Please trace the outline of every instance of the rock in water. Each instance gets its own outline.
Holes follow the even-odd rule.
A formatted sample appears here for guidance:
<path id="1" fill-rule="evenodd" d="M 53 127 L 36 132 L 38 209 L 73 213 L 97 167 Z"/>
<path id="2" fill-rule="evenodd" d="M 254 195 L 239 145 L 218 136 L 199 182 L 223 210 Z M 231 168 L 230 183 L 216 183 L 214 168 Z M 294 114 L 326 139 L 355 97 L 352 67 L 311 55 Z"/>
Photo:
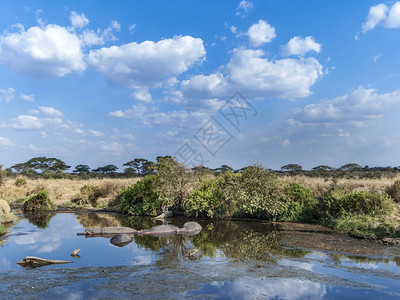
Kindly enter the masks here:
<path id="1" fill-rule="evenodd" d="M 196 222 L 186 222 L 181 229 L 178 230 L 178 233 L 188 235 L 193 235 L 197 234 L 202 230 L 202 226 Z"/>
<path id="2" fill-rule="evenodd" d="M 127 234 L 116 234 L 115 236 L 111 238 L 110 243 L 111 243 L 116 246 L 121 247 L 125 246 L 131 242 L 133 241 L 132 236 L 131 236 Z"/>

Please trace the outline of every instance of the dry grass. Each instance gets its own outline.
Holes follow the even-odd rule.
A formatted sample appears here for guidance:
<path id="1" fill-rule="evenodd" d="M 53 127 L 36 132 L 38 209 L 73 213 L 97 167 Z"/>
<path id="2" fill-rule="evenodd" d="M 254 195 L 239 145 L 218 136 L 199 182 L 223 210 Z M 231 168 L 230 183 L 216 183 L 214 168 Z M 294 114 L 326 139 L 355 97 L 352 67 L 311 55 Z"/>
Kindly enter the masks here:
<path id="1" fill-rule="evenodd" d="M 282 177 L 281 180 L 290 182 L 294 182 L 310 187 L 313 191 L 316 197 L 320 197 L 323 193 L 327 191 L 332 187 L 336 185 L 341 189 L 347 192 L 351 192 L 366 191 L 373 193 L 383 193 L 387 191 L 389 187 L 393 185 L 395 181 L 399 179 L 399 177 L 392 178 L 370 179 L 362 178 L 364 179 L 352 179 L 338 178 L 340 179 L 332 178 L 327 179 L 320 177 L 314 178 L 298 175 L 300 176 L 292 176 Z"/>
<path id="2" fill-rule="evenodd" d="M 124 179 L 97 179 L 81 180 L 59 179 L 31 179 L 25 178 L 26 184 L 19 186 L 15 185 L 16 179 L 7 178 L 2 186 L 0 186 L 0 199 L 4 199 L 8 202 L 23 198 L 36 193 L 42 190 L 46 190 L 49 194 L 50 198 L 55 204 L 59 205 L 70 202 L 78 197 L 79 197 L 81 189 L 86 185 L 95 187 L 101 190 L 101 200 L 104 202 L 113 201 L 120 192 L 127 187 L 135 183 L 138 179 L 134 178 Z"/>

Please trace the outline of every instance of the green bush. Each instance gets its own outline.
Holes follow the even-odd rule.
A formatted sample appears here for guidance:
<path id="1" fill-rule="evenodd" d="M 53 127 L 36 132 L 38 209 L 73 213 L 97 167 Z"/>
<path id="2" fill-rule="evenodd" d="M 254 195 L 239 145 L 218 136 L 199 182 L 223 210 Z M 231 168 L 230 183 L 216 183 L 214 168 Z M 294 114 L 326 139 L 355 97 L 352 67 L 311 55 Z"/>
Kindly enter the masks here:
<path id="1" fill-rule="evenodd" d="M 383 214 L 389 211 L 393 206 L 393 202 L 387 194 L 370 193 L 365 191 L 355 192 L 344 195 L 336 188 L 334 188 L 323 195 L 320 199 L 318 206 L 318 213 L 323 223 L 328 223 L 339 218 L 350 215 L 360 215 L 375 216 Z"/>
<path id="2" fill-rule="evenodd" d="M 2 224 L 0 224 L 0 236 L 4 235 L 4 233 L 5 235 L 7 231 L 4 225 Z"/>
<path id="3" fill-rule="evenodd" d="M 315 211 L 316 200 L 312 191 L 311 188 L 307 187 L 297 183 L 291 183 L 285 188 L 286 202 L 286 210 L 284 214 L 278 219 L 281 221 L 286 221 L 299 222 L 304 221 L 309 222 L 315 220 L 316 216 Z"/>
<path id="4" fill-rule="evenodd" d="M 162 203 L 161 203 L 157 189 L 157 177 L 154 175 L 148 175 L 141 180 L 137 182 L 133 185 L 129 187 L 121 193 L 120 198 L 121 200 L 120 211 L 127 214 L 139 216 L 140 215 L 144 215 L 155 216 L 160 211 Z"/>
<path id="5" fill-rule="evenodd" d="M 215 218 L 220 218 L 224 216 L 224 210 L 221 201 L 222 193 L 220 189 L 219 182 L 217 179 L 211 179 L 203 182 L 200 188 L 194 191 L 190 197 L 185 205 L 185 211 L 188 216 L 204 217 Z"/>
<path id="6" fill-rule="evenodd" d="M 27 184 L 27 182 L 25 178 L 17 178 L 14 183 L 15 186 L 19 187 L 23 186 Z"/>
<path id="7" fill-rule="evenodd" d="M 25 212 L 33 212 L 46 210 L 55 209 L 58 207 L 50 200 L 49 195 L 47 191 L 43 190 L 32 196 L 27 199 L 28 200 L 24 202 L 22 209 Z"/>

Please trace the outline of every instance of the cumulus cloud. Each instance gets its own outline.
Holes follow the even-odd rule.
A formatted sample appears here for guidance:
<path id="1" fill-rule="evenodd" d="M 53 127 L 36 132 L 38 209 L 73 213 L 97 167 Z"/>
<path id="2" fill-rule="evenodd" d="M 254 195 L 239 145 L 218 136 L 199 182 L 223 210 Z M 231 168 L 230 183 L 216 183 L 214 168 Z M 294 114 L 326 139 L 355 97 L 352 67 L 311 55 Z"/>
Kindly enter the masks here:
<path id="1" fill-rule="evenodd" d="M 71 23 L 74 28 L 82 28 L 88 25 L 89 24 L 89 20 L 86 18 L 85 14 L 79 14 L 74 11 L 72 11 L 70 15 L 70 19 Z"/>
<path id="2" fill-rule="evenodd" d="M 138 44 L 134 42 L 120 46 L 114 46 L 90 51 L 87 62 L 96 70 L 102 73 L 105 78 L 113 84 L 133 88 L 154 87 L 158 86 L 172 78 L 174 78 L 187 70 L 191 66 L 197 62 L 201 62 L 204 58 L 206 53 L 201 39 L 188 36 L 176 36 L 172 39 L 165 39 L 158 42 L 146 41 Z"/>
<path id="3" fill-rule="evenodd" d="M 298 55 L 302 56 L 306 54 L 306 53 L 310 51 L 314 51 L 316 53 L 320 53 L 321 49 L 321 44 L 318 43 L 314 41 L 313 37 L 309 36 L 305 38 L 304 39 L 298 36 L 291 38 L 289 42 L 284 46 L 282 47 L 282 51 L 284 55 L 289 56 L 294 55 Z"/>
<path id="4" fill-rule="evenodd" d="M 322 67 L 318 61 L 314 58 L 270 60 L 263 57 L 265 54 L 263 50 L 235 49 L 232 57 L 229 63 L 222 68 L 225 74 L 217 73 L 206 76 L 202 75 L 195 76 L 187 80 L 182 81 L 181 88 L 184 97 L 211 99 L 224 97 L 228 97 L 238 90 L 248 97 L 274 97 L 290 99 L 305 97 L 311 94 L 310 88 L 323 74 Z"/>
<path id="5" fill-rule="evenodd" d="M 5 101 L 3 102 L 8 102 L 14 99 L 15 97 L 15 89 L 11 88 L 2 88 L 4 89 L 0 89 L 0 102 Z"/>
<path id="6" fill-rule="evenodd" d="M 91 136 L 96 137 L 104 137 L 105 135 L 104 133 L 99 131 L 93 130 L 88 130 L 88 134 Z"/>
<path id="7" fill-rule="evenodd" d="M 254 6 L 252 2 L 250 1 L 242 0 L 239 4 L 236 10 L 237 10 L 236 15 L 239 16 L 243 17 L 251 12 L 254 8 Z"/>
<path id="8" fill-rule="evenodd" d="M 33 94 L 30 95 L 22 94 L 21 93 L 21 97 L 24 101 L 29 102 L 35 102 L 35 98 Z"/>
<path id="9" fill-rule="evenodd" d="M 42 78 L 57 77 L 63 76 L 72 72 L 80 72 L 85 69 L 84 56 L 81 47 L 81 42 L 77 36 L 65 28 L 54 24 L 41 27 L 32 27 L 27 30 L 21 28 L 20 32 L 12 33 L 6 33 L 0 37 L 0 62 L 4 64 L 14 72 L 20 75 L 38 79 Z"/>
<path id="10" fill-rule="evenodd" d="M 250 45 L 253 47 L 258 47 L 266 43 L 268 43 L 272 41 L 276 36 L 275 32 L 275 28 L 273 27 L 263 20 L 259 20 L 258 23 L 254 24 L 248 29 L 248 33 L 247 33 L 249 40 Z"/>
<path id="11" fill-rule="evenodd" d="M 349 94 L 331 99 L 324 100 L 315 104 L 309 104 L 295 114 L 295 119 L 303 123 L 337 123 L 350 122 L 355 125 L 360 126 L 365 126 L 369 122 L 383 117 L 383 115 L 391 110 L 395 107 L 400 107 L 400 91 L 396 91 L 391 93 L 380 94 L 374 89 L 366 89 L 360 86 L 358 89 Z"/>
<path id="12" fill-rule="evenodd" d="M 50 107 L 39 107 L 38 110 L 38 112 L 46 116 L 51 117 L 59 117 L 63 116 L 63 113 L 60 111 L 54 108 Z"/>
<path id="13" fill-rule="evenodd" d="M 133 119 L 137 119 L 141 120 L 144 119 L 144 115 L 155 110 L 157 108 L 150 108 L 147 106 L 143 104 L 139 103 L 139 104 L 133 106 L 125 111 L 119 110 L 112 112 L 109 113 L 110 116 L 118 118 Z"/>
<path id="14" fill-rule="evenodd" d="M 364 33 L 374 28 L 379 25 L 381 25 L 386 28 L 400 28 L 400 2 L 395 2 L 390 8 L 386 5 L 382 3 L 371 7 L 370 8 L 366 21 L 362 25 L 362 32 Z"/>
<path id="15" fill-rule="evenodd" d="M 152 102 L 152 98 L 151 95 L 146 88 L 141 88 L 132 93 L 131 96 L 133 98 L 136 100 L 141 101 L 146 103 L 150 103 Z"/>
<path id="16" fill-rule="evenodd" d="M 14 145 L 11 141 L 11 140 L 5 137 L 1 137 L 0 135 L 0 147 L 14 146 L 12 145 Z"/>

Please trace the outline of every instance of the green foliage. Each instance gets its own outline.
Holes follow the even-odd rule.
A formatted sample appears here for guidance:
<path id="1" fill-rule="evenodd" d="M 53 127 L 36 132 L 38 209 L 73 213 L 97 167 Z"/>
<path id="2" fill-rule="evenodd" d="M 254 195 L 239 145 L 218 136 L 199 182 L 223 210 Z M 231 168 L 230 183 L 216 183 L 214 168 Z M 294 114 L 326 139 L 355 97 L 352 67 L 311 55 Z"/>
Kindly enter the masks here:
<path id="1" fill-rule="evenodd" d="M 346 164 L 340 167 L 339 170 L 344 171 L 351 171 L 349 172 L 361 170 L 362 168 L 361 166 L 355 163 L 350 163 Z"/>
<path id="2" fill-rule="evenodd" d="M 212 179 L 210 180 L 205 180 L 202 184 L 200 188 L 194 191 L 185 205 L 185 210 L 187 215 L 190 216 L 215 218 L 219 218 L 224 216 L 223 208 L 221 204 L 222 193 L 220 189 L 218 179 Z"/>
<path id="3" fill-rule="evenodd" d="M 400 203 L 400 179 L 398 179 L 386 190 L 387 194 L 392 198 L 394 202 L 399 203 Z"/>
<path id="4" fill-rule="evenodd" d="M 23 186 L 27 184 L 27 182 L 25 178 L 17 178 L 14 183 L 15 186 L 19 187 Z"/>
<path id="5" fill-rule="evenodd" d="M 0 224 L 0 236 L 5 235 L 7 231 L 4 225 L 2 224 Z"/>
<path id="6" fill-rule="evenodd" d="M 157 184 L 158 180 L 156 175 L 150 175 L 143 178 L 143 179 L 137 182 L 133 185 L 129 187 L 121 193 L 120 197 L 121 201 L 120 210 L 123 213 L 139 216 L 140 215 L 146 215 L 153 216 L 157 214 L 161 207 L 161 202 L 157 188 Z"/>
<path id="7" fill-rule="evenodd" d="M 298 172 L 302 170 L 302 166 L 297 164 L 287 164 L 289 165 L 282 166 L 281 169 L 285 171 Z"/>
<path id="8" fill-rule="evenodd" d="M 288 221 L 299 222 L 304 221 L 308 222 L 313 221 L 318 217 L 315 214 L 315 210 L 316 200 L 312 191 L 311 188 L 302 185 L 297 183 L 291 183 L 285 188 L 286 202 L 286 211 L 280 218 L 281 221 Z"/>
<path id="9" fill-rule="evenodd" d="M 50 200 L 48 192 L 44 190 L 43 190 L 28 198 L 24 203 L 22 210 L 25 212 L 33 212 L 47 210 L 51 209 L 55 209 L 58 207 Z"/>
<path id="10" fill-rule="evenodd" d="M 390 210 L 393 206 L 393 201 L 389 198 L 387 194 L 370 193 L 365 191 L 355 192 L 345 194 L 337 188 L 335 188 L 325 193 L 320 199 L 318 207 L 318 213 L 323 223 L 331 224 L 336 219 L 346 216 L 353 215 L 363 215 L 374 216 L 381 215 Z"/>

